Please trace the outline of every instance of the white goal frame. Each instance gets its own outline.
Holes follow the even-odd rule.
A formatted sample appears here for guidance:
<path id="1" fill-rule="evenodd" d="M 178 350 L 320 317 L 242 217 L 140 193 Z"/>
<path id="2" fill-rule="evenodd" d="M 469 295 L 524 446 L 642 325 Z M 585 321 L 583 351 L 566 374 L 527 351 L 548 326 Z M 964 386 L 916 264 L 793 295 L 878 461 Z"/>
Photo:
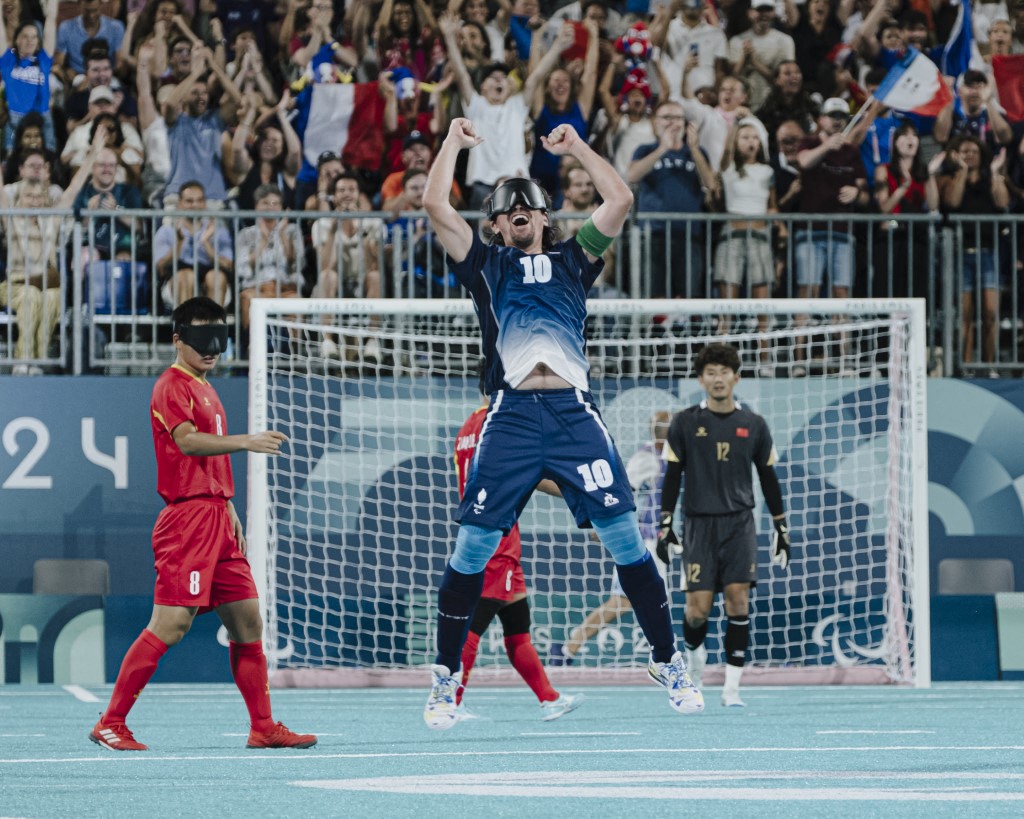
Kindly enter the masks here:
<path id="1" fill-rule="evenodd" d="M 910 494 L 910 595 L 913 611 L 913 646 L 909 646 L 902 599 L 890 589 L 889 615 L 896 628 L 889 633 L 904 672 L 899 682 L 927 688 L 931 682 L 929 593 L 926 325 L 925 302 L 921 299 L 671 300 L 600 300 L 587 302 L 591 317 L 658 314 L 696 316 L 817 315 L 856 319 L 886 314 L 904 317 L 910 335 L 905 347 L 910 360 L 896 362 L 907 369 L 909 395 L 897 396 L 890 390 L 890 402 L 901 400 L 911 416 L 903 428 L 911 437 L 909 472 L 913 479 Z M 247 552 L 259 593 L 265 625 L 264 638 L 274 685 L 329 686 L 384 686 L 422 684 L 423 669 L 352 668 L 310 671 L 275 669 L 278 664 L 275 587 L 269 575 L 274 562 L 272 514 L 268 504 L 268 456 L 250 453 L 248 457 Z M 271 317 L 353 314 L 366 317 L 473 316 L 473 304 L 467 299 L 256 299 L 252 301 L 250 318 L 249 431 L 268 428 L 268 368 L 272 361 L 266 345 Z M 788 684 L 804 682 L 857 684 L 895 682 L 879 674 L 876 667 L 839 668 L 813 678 L 803 679 L 797 669 L 747 669 L 744 684 Z M 560 683 L 596 684 L 640 681 L 647 674 L 636 669 L 603 671 L 600 675 L 571 669 L 551 669 L 552 679 Z M 494 673 L 483 669 L 474 672 L 475 685 L 506 684 L 515 678 L 510 672 Z M 898 571 L 895 560 L 888 560 L 890 571 Z M 706 675 L 705 683 L 717 681 L 713 675 Z M 676 621 L 682 613 L 673 612 Z"/>

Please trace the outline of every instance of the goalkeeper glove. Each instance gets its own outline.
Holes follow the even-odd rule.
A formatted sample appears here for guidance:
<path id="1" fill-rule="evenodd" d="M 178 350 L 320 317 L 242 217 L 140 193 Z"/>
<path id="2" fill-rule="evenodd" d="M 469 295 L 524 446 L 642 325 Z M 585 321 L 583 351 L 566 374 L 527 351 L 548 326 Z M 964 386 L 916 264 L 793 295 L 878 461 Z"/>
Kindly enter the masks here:
<path id="1" fill-rule="evenodd" d="M 656 549 L 656 556 L 666 565 L 670 565 L 670 555 L 669 546 L 674 545 L 678 547 L 679 542 L 673 528 L 673 517 L 672 513 L 663 513 L 660 519 Z"/>
<path id="2" fill-rule="evenodd" d="M 781 569 L 787 569 L 790 557 L 790 538 L 788 526 L 784 518 L 774 520 L 775 531 L 770 534 L 770 552 L 772 561 L 777 564 Z"/>

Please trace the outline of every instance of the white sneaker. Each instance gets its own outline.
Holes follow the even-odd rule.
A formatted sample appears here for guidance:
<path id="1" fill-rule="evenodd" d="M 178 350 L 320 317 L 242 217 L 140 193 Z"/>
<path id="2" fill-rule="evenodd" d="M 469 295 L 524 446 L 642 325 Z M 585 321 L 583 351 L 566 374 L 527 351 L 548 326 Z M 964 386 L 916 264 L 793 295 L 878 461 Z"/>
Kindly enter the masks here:
<path id="1" fill-rule="evenodd" d="M 378 340 L 374 337 L 370 337 L 365 342 L 363 346 L 362 356 L 365 361 L 371 361 L 375 363 L 380 362 L 380 346 Z"/>
<path id="2" fill-rule="evenodd" d="M 775 378 L 776 370 L 774 366 L 769 364 L 760 364 L 757 371 L 759 377 L 764 378 Z"/>
<path id="3" fill-rule="evenodd" d="M 329 338 L 324 338 L 320 343 L 320 356 L 325 359 L 338 359 L 340 351 L 338 344 Z"/>
<path id="4" fill-rule="evenodd" d="M 11 374 L 15 376 L 25 376 L 29 375 L 29 366 L 26 364 L 17 364 L 12 367 Z"/>
<path id="5" fill-rule="evenodd" d="M 648 671 L 653 681 L 667 688 L 669 692 L 670 704 L 674 710 L 686 714 L 694 714 L 702 712 L 704 708 L 704 699 L 699 689 L 694 684 L 687 672 L 685 661 L 682 652 L 676 651 L 668 663 L 658 663 L 653 660 L 653 654 L 649 662 Z"/>
<path id="6" fill-rule="evenodd" d="M 791 377 L 805 377 L 807 374 L 807 370 L 805 366 L 800 364 L 796 364 L 792 366 L 790 371 Z"/>
<path id="7" fill-rule="evenodd" d="M 724 707 L 735 707 L 740 708 L 747 707 L 745 703 L 740 697 L 738 689 L 723 689 L 721 702 Z"/>
<path id="8" fill-rule="evenodd" d="M 432 688 L 424 710 L 424 719 L 428 727 L 437 730 L 447 730 L 459 721 L 455 699 L 461 680 L 461 670 L 453 676 L 446 666 L 434 664 L 430 666 L 432 675 Z"/>
<path id="9" fill-rule="evenodd" d="M 581 706 L 585 698 L 583 693 L 571 695 L 560 695 L 555 701 L 541 702 L 542 716 L 542 721 L 551 721 L 575 710 Z"/>
<path id="10" fill-rule="evenodd" d="M 693 683 L 697 688 L 701 687 L 703 674 L 706 664 L 708 653 L 705 645 L 701 644 L 696 650 L 685 649 L 685 654 L 688 672 Z"/>

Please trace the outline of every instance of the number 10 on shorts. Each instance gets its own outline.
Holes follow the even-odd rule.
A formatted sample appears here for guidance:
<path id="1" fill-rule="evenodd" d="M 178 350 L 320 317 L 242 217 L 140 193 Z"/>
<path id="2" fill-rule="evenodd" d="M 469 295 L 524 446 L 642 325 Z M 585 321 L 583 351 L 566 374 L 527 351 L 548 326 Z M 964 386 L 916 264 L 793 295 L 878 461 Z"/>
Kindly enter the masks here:
<path id="1" fill-rule="evenodd" d="M 583 478 L 585 491 L 591 492 L 610 487 L 614 482 L 614 476 L 609 463 L 603 459 L 598 459 L 590 464 L 582 464 L 577 467 L 577 471 Z"/>

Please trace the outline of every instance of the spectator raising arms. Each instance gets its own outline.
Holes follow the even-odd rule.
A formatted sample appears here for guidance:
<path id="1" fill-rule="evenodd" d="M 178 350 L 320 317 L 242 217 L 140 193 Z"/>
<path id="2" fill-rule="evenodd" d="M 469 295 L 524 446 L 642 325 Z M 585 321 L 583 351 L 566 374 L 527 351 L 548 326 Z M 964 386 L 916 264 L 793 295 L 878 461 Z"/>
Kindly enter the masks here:
<path id="1" fill-rule="evenodd" d="M 262 186 L 271 185 L 277 190 L 285 209 L 294 208 L 294 192 L 297 173 L 301 164 L 302 146 L 288 118 L 287 113 L 291 98 L 287 89 L 275 108 L 259 113 L 259 96 L 251 92 L 245 96 L 240 111 L 241 119 L 232 139 L 232 176 L 238 183 L 238 206 L 243 210 L 252 210 L 256 204 L 255 191 Z M 250 150 L 248 140 L 255 129 L 255 139 Z"/>
<path id="2" fill-rule="evenodd" d="M 82 52 L 83 45 L 89 40 L 102 40 L 106 45 L 108 53 L 113 54 L 118 51 L 125 33 L 125 28 L 122 22 L 100 13 L 101 0 L 84 0 L 81 4 L 82 13 L 61 23 L 57 31 L 54 62 L 62 67 L 65 80 L 71 82 L 75 76 L 85 71 L 85 56 Z"/>
<path id="3" fill-rule="evenodd" d="M 3 15 L 0 15 L 0 75 L 3 81 L 8 112 L 3 141 L 4 152 L 9 152 L 13 146 L 16 128 L 23 117 L 33 111 L 42 115 L 44 122 L 44 141 L 47 148 L 55 151 L 57 146 L 50 106 L 49 76 L 52 68 L 56 37 L 58 0 L 47 0 L 42 40 L 34 21 L 21 22 L 15 31 L 13 44 L 9 42 Z"/>
<path id="4" fill-rule="evenodd" d="M 529 118 L 528 101 L 532 99 L 538 85 L 556 64 L 561 53 L 574 42 L 574 33 L 570 24 L 560 30 L 554 47 L 547 52 L 530 72 L 520 93 L 515 93 L 505 65 L 493 64 L 485 67 L 479 74 L 478 91 L 474 86 L 460 54 L 456 37 L 459 26 L 458 19 L 448 14 L 442 18 L 441 25 L 455 79 L 467 117 L 473 120 L 482 141 L 469 155 L 466 179 L 471 208 L 479 209 L 499 178 L 525 175 L 528 167 L 524 138 Z"/>
<path id="5" fill-rule="evenodd" d="M 571 64 L 572 70 L 556 66 L 549 72 L 542 96 L 539 87 L 531 107 L 535 133 L 548 133 L 561 124 L 570 124 L 583 139 L 588 139 L 588 124 L 594 100 L 598 70 L 598 45 L 600 38 L 598 27 L 591 19 L 583 23 L 588 35 L 585 59 L 581 66 L 578 60 Z M 560 187 L 559 158 L 546 150 L 542 144 L 536 144 L 534 149 L 530 166 L 530 176 L 540 182 L 558 204 L 560 200 Z M 572 23 L 564 23 L 563 27 L 573 31 Z M 539 38 L 534 38 L 534 48 L 539 49 Z"/>
<path id="6" fill-rule="evenodd" d="M 165 205 L 174 202 L 183 183 L 188 180 L 197 180 L 208 194 L 203 200 L 221 203 L 226 199 L 226 187 L 223 167 L 224 157 L 231 153 L 231 139 L 218 112 L 210 109 L 210 96 L 207 69 L 210 58 L 210 50 L 202 48 L 194 55 L 192 70 L 186 79 L 177 85 L 163 107 L 164 118 L 167 123 L 171 162 L 170 175 L 164 194 Z M 227 78 L 224 91 L 239 94 L 233 82 Z"/>
<path id="7" fill-rule="evenodd" d="M 404 67 L 409 69 L 417 81 L 426 80 L 432 66 L 433 50 L 437 40 L 437 23 L 429 6 L 422 0 L 384 0 L 377 25 L 377 49 L 381 71 Z"/>

